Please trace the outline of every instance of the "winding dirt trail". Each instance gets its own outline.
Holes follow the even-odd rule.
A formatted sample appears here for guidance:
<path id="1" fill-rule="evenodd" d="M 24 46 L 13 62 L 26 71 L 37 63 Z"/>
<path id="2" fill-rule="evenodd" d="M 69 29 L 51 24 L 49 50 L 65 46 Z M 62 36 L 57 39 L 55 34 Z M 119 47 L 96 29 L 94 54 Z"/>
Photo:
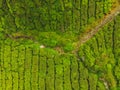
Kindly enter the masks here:
<path id="1" fill-rule="evenodd" d="M 114 20 L 112 19 L 116 17 L 114 16 L 117 16 L 120 12 L 120 6 L 118 6 L 114 9 L 110 11 L 112 12 L 110 13 L 104 17 L 101 21 L 100 23 L 99 21 L 99 24 L 93 28 L 91 28 L 89 32 L 85 33 L 80 39 L 77 43 L 76 41 L 76 49 L 72 52 L 74 52 L 78 51 L 80 46 L 86 42 L 94 36 L 100 29 L 101 28 L 112 20 Z"/>

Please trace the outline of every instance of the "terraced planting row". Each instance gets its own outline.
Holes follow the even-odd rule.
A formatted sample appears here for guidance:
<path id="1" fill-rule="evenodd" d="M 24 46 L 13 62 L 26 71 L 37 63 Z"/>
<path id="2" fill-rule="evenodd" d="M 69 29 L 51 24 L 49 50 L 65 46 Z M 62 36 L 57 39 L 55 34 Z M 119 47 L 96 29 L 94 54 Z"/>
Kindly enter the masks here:
<path id="1" fill-rule="evenodd" d="M 0 5 L 1 9 L 0 8 L 1 12 L 0 14 L 1 18 L 0 22 L 2 22 L 1 24 L 1 28 L 4 28 L 6 31 L 9 27 L 9 31 L 6 32 L 12 33 L 10 32 L 15 32 L 23 31 L 29 33 L 26 31 L 30 30 L 47 31 L 63 32 L 67 32 L 71 31 L 78 34 L 81 32 L 84 32 L 86 25 L 91 23 L 102 17 L 110 11 L 113 7 L 115 2 L 117 2 L 118 1 L 110 0 L 101 0 L 103 1 L 97 0 L 83 0 L 75 1 L 77 0 L 68 1 L 70 0 L 63 1 L 59 0 L 55 1 L 54 0 L 48 1 L 50 0 L 42 1 L 34 1 L 30 0 L 22 1 L 18 1 L 18 0 L 10 2 L 11 1 L 6 1 L 2 0 Z M 10 22 L 12 23 L 9 23 Z"/>
<path id="2" fill-rule="evenodd" d="M 54 51 L 50 49 L 43 50 L 37 51 L 39 50 L 33 50 L 30 48 L 26 48 L 22 46 L 15 47 L 8 45 L 3 45 L 5 46 L 1 47 L 0 56 L 1 56 L 0 63 L 0 90 L 78 90 L 81 88 L 84 90 L 85 90 L 90 87 L 88 87 L 88 81 L 91 80 L 92 76 L 89 77 L 91 77 L 89 80 L 88 75 L 88 71 L 78 59 L 71 54 L 59 55 Z M 97 76 L 95 79 L 95 84 L 97 80 Z M 96 84 L 94 86 L 96 89 Z M 91 87 L 94 85 L 90 86 Z"/>
<path id="3" fill-rule="evenodd" d="M 119 80 L 120 82 L 119 73 L 119 42 L 119 19 L 119 15 L 115 20 L 103 28 L 103 32 L 102 29 L 98 34 L 85 44 L 81 47 L 77 58 L 74 54 L 68 52 L 68 53 L 61 54 L 51 48 L 35 49 L 35 48 L 23 45 L 17 42 L 6 43 L 6 41 L 1 39 L 0 54 L 0 90 L 106 90 L 109 88 L 112 90 L 119 90 Z M 112 70 L 114 69 L 115 71 Z"/>
<path id="4" fill-rule="evenodd" d="M 7 1 L 2 0 L 0 4 L 0 65 L 0 90 L 120 90 L 120 57 L 119 53 L 120 53 L 119 47 L 120 43 L 120 34 L 119 36 L 120 30 L 120 14 L 112 22 L 105 26 L 93 37 L 87 42 L 80 47 L 77 53 L 72 53 L 72 50 L 76 48 L 73 44 L 77 39 L 77 35 L 81 35 L 81 33 L 85 31 L 87 27 L 97 21 L 104 17 L 110 10 L 110 9 L 114 8 L 114 0 L 78 0 L 80 1 L 74 0 L 62 0 L 64 1 L 58 0 L 57 1 L 51 0 L 47 0 L 43 1 L 35 0 L 34 2 L 30 0 L 20 1 L 13 1 L 5 0 Z M 17 37 L 22 36 L 28 35 L 33 35 L 37 41 L 32 41 L 26 38 L 16 39 Z M 8 35 L 14 36 L 13 39 L 8 36 L 3 34 L 3 32 L 8 33 Z M 41 44 L 45 45 L 45 48 L 40 48 Z M 72 31 L 71 35 L 68 33 Z"/>
<path id="5" fill-rule="evenodd" d="M 119 80 L 120 82 L 119 77 L 119 69 L 118 71 L 119 66 L 118 61 L 119 63 L 119 47 L 120 49 L 119 45 L 120 41 L 119 40 L 120 38 L 118 34 L 119 32 L 119 27 L 120 29 L 119 24 L 120 24 L 119 19 L 120 16 L 117 16 L 114 21 L 113 21 L 109 24 L 105 26 L 102 30 L 95 35 L 96 36 L 90 39 L 92 40 L 90 40 L 80 48 L 80 56 L 82 57 L 81 59 L 84 64 L 89 71 L 93 73 L 96 73 L 99 79 L 99 80 L 103 82 L 107 90 L 108 87 L 111 90 L 119 90 Z"/>
<path id="6" fill-rule="evenodd" d="M 66 55 L 59 56 L 56 54 L 55 53 L 57 52 L 48 49 L 44 50 L 37 51 L 30 48 L 26 48 L 22 46 L 15 47 L 8 45 L 4 45 L 0 50 L 0 57 L 1 55 L 0 62 L 0 90 L 64 90 L 62 89 L 69 90 L 76 89 L 78 90 L 80 87 L 79 82 L 81 81 L 78 79 L 81 70 L 78 70 L 83 68 L 85 67 L 79 67 L 77 62 L 78 62 L 76 58 L 74 56 L 70 55 L 64 56 Z M 53 54 L 50 54 L 51 53 Z"/>

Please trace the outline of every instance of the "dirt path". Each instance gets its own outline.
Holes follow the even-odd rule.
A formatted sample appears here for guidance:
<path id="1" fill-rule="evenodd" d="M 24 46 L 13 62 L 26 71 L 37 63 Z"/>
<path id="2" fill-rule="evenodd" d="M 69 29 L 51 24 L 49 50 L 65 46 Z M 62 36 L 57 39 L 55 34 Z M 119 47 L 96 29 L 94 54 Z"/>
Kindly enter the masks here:
<path id="1" fill-rule="evenodd" d="M 72 52 L 74 52 L 78 51 L 80 46 L 86 42 L 94 36 L 100 29 L 101 28 L 106 24 L 108 23 L 116 16 L 120 13 L 120 6 L 117 7 L 113 10 L 112 10 L 110 14 L 106 15 L 101 21 L 102 22 L 98 22 L 100 23 L 96 26 L 94 27 L 96 28 L 91 28 L 91 30 L 83 35 L 77 43 L 76 41 L 76 49 Z"/>

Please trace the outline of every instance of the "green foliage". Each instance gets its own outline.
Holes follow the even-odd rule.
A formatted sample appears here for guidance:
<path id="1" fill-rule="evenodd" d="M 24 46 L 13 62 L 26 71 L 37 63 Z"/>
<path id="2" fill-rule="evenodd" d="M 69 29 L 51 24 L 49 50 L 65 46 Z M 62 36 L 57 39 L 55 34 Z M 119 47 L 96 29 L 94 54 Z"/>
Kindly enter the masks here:
<path id="1" fill-rule="evenodd" d="M 106 89 L 103 83 L 99 82 L 98 83 L 98 90 L 106 90 Z"/>
<path id="2" fill-rule="evenodd" d="M 86 0 L 82 1 L 83 6 L 84 5 L 87 5 L 89 3 L 87 2 L 89 1 Z"/>
<path id="3" fill-rule="evenodd" d="M 97 78 L 98 80 L 97 75 L 90 73 L 89 74 L 89 80 L 90 90 L 96 90 L 97 86 L 96 88 L 97 84 Z"/>
<path id="4" fill-rule="evenodd" d="M 119 38 L 119 25 L 120 23 L 119 16 L 116 17 L 115 21 L 109 24 L 103 28 L 103 32 L 102 30 L 89 41 L 81 46 L 78 52 L 73 53 L 72 51 L 76 48 L 75 43 L 79 40 L 78 36 L 85 32 L 85 29 L 93 25 L 88 25 L 98 20 L 108 13 L 112 6 L 112 0 L 80 0 L 76 1 L 64 0 L 39 0 L 31 1 L 33 0 L 18 1 L 2 0 L 0 3 L 0 64 L 0 90 L 10 90 L 14 89 L 15 90 L 19 89 L 22 90 L 26 89 L 39 90 L 43 89 L 52 90 L 80 90 L 106 90 L 105 82 L 107 82 L 109 89 L 114 90 L 119 89 L 120 85 L 120 74 L 119 44 L 120 43 Z M 23 38 L 17 39 L 16 40 L 17 36 L 33 36 L 34 39 L 29 39 Z M 13 36 L 12 39 L 4 34 L 7 33 Z M 44 45 L 44 48 L 40 48 L 41 45 Z M 58 47 L 61 51 L 57 50 Z"/>
<path id="5" fill-rule="evenodd" d="M 88 77 L 88 71 L 82 64 L 81 62 L 80 64 L 80 77 L 81 75 L 80 80 L 81 84 L 80 85 L 80 89 L 83 90 L 87 90 L 89 88 L 88 85 L 87 79 Z"/>
<path id="6" fill-rule="evenodd" d="M 120 66 L 117 66 L 115 69 L 115 74 L 116 78 L 120 80 Z"/>
<path id="7" fill-rule="evenodd" d="M 88 22 L 91 24 L 91 23 L 95 21 L 95 17 L 90 17 Z"/>
<path id="8" fill-rule="evenodd" d="M 39 37 L 40 37 L 39 40 L 40 42 L 46 46 L 50 47 L 54 47 L 58 45 L 58 41 L 60 37 L 59 38 L 59 34 L 58 36 L 55 32 L 43 32 L 45 33 L 41 33 Z"/>
<path id="9" fill-rule="evenodd" d="M 83 50 L 83 55 L 82 57 L 84 57 L 84 60 L 82 61 L 86 64 L 84 65 L 87 66 L 89 68 L 93 66 L 95 61 L 94 55 L 92 51 L 91 49 L 90 51 L 90 47 L 86 45 L 85 44 L 83 48 L 85 48 L 81 50 Z M 84 56 L 86 56 L 85 58 Z"/>
<path id="10" fill-rule="evenodd" d="M 74 50 L 74 48 L 72 44 L 73 43 L 69 43 L 67 44 L 63 47 L 64 51 L 68 51 L 66 52 Z"/>

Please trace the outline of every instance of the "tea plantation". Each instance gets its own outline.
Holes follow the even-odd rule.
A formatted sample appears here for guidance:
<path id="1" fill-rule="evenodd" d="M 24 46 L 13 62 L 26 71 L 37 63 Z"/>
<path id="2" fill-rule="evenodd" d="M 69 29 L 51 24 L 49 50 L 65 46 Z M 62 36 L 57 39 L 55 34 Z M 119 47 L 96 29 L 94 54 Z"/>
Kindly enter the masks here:
<path id="1" fill-rule="evenodd" d="M 120 9 L 119 0 L 1 0 L 0 3 L 0 90 L 120 90 L 120 13 Z M 78 42 L 80 43 L 82 42 L 81 38 L 87 33 L 91 33 L 94 28 L 100 25 L 111 13 L 115 11 L 116 8 L 119 8 L 118 12 L 114 12 L 115 16 L 106 23 L 99 28 L 99 31 L 95 32 L 93 36 L 89 38 L 89 36 L 84 36 L 89 39 L 83 43 L 79 45 Z"/>

